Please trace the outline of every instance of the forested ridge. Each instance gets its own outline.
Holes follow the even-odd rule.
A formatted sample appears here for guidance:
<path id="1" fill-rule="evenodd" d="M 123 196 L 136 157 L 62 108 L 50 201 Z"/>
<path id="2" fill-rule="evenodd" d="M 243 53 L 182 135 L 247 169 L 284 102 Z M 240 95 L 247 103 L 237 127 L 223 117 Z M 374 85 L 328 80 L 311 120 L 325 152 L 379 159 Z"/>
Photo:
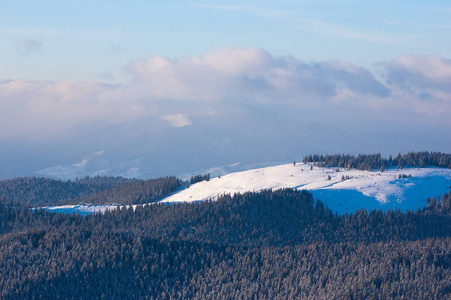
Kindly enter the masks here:
<path id="1" fill-rule="evenodd" d="M 375 169 L 381 170 L 393 167 L 401 168 L 408 167 L 415 167 L 419 168 L 430 167 L 434 167 L 451 168 L 451 154 L 424 151 L 422 152 L 410 152 L 403 155 L 400 153 L 395 157 L 383 158 L 380 153 L 367 155 L 368 154 L 361 154 L 356 157 L 349 154 L 323 155 L 319 155 L 317 154 L 305 156 L 302 162 L 314 162 L 326 167 L 340 167 L 350 169 L 368 170 Z"/>
<path id="2" fill-rule="evenodd" d="M 80 202 L 96 204 L 119 203 L 125 205 L 151 203 L 160 200 L 176 190 L 181 186 L 182 182 L 181 180 L 172 176 L 146 180 L 135 180 L 119 186 L 97 192 L 90 195 L 76 198 L 68 202 L 69 203 L 76 204 Z"/>
<path id="3" fill-rule="evenodd" d="M 175 205 L 149 205 L 132 209 L 123 208 L 103 214 L 85 216 L 56 214 L 41 210 L 34 212 L 16 203 L 14 207 L 2 201 L 0 205 L 1 232 L 0 237 L 0 297 L 6 299 L 131 299 L 374 299 L 449 299 L 451 295 L 451 192 L 438 199 L 430 198 L 428 207 L 414 212 L 361 210 L 353 214 L 335 215 L 320 201 L 315 201 L 308 191 L 283 190 L 221 196 L 217 201 Z"/>
<path id="4" fill-rule="evenodd" d="M 131 179 L 120 177 L 95 176 L 78 179 L 74 181 L 64 181 L 45 178 L 33 177 L 27 177 L 4 180 L 0 181 L 0 198 L 7 202 L 10 201 L 36 207 L 50 205 L 75 204 L 82 202 L 96 204 L 118 203 L 123 205 L 130 204 L 137 204 L 154 202 L 163 198 L 176 190 L 183 183 L 177 178 L 172 176 L 161 178 L 145 180 Z"/>

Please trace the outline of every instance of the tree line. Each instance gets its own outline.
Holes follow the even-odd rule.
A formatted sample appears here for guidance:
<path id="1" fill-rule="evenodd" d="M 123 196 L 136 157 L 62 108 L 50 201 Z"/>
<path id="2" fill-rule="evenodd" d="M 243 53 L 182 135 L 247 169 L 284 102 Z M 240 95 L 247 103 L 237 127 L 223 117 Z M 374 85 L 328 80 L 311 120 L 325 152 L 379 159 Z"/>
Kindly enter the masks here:
<path id="1" fill-rule="evenodd" d="M 376 169 L 383 171 L 385 169 L 392 167 L 396 167 L 399 169 L 406 167 L 415 167 L 419 168 L 432 167 L 451 168 L 451 154 L 447 154 L 438 152 L 432 152 L 425 151 L 421 152 L 410 152 L 404 155 L 400 153 L 395 157 L 383 158 L 380 153 L 374 154 L 360 154 L 356 157 L 349 154 L 323 155 L 314 154 L 303 157 L 303 162 L 313 162 L 325 167 L 337 167 L 349 169 L 369 170 Z"/>

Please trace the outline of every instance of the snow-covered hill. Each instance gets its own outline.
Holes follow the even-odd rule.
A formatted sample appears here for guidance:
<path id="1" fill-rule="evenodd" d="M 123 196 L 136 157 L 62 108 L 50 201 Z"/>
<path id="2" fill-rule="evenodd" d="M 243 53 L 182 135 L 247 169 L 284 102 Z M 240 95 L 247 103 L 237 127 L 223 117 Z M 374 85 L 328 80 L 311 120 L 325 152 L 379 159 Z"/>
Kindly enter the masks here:
<path id="1" fill-rule="evenodd" d="M 346 170 L 344 169 L 315 167 L 311 164 L 297 163 L 296 166 L 289 164 L 269 167 L 234 173 L 197 183 L 184 190 L 160 201 L 166 203 L 187 202 L 192 201 L 213 200 L 222 194 L 230 194 L 267 189 L 293 188 L 310 190 L 316 198 L 323 200 L 330 208 L 339 213 L 352 212 L 361 207 L 368 209 L 375 208 L 398 208 L 403 210 L 414 209 L 425 206 L 427 198 L 431 196 L 439 196 L 448 191 L 451 184 L 451 170 L 438 168 L 411 168 L 399 170 L 395 169 L 390 169 L 383 172 L 375 171 Z M 408 178 L 399 178 L 401 174 Z"/>
<path id="2" fill-rule="evenodd" d="M 390 169 L 383 172 L 375 171 L 366 171 L 316 167 L 309 163 L 298 163 L 273 166 L 233 173 L 197 183 L 170 196 L 160 201 L 160 203 L 171 203 L 213 200 L 223 194 L 243 193 L 268 189 L 292 188 L 300 190 L 306 189 L 312 192 L 315 198 L 323 200 L 335 213 L 351 213 L 362 207 L 368 210 L 375 208 L 385 210 L 389 209 L 414 210 L 427 205 L 426 201 L 428 197 L 434 196 L 438 197 L 448 191 L 451 185 L 451 170 L 439 168 L 408 168 L 400 170 Z M 45 209 L 57 212 L 70 213 L 74 211 L 83 214 L 100 212 L 117 207 L 117 203 L 109 205 L 74 205 L 46 207 Z"/>

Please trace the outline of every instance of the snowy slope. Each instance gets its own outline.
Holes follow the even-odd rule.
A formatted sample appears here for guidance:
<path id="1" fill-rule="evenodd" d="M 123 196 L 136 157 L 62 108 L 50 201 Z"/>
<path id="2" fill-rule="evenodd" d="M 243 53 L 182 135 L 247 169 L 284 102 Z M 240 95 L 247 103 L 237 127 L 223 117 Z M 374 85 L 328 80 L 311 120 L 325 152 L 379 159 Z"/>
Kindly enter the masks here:
<path id="1" fill-rule="evenodd" d="M 338 173 L 335 168 L 325 168 L 313 167 L 309 164 L 299 163 L 294 166 L 290 164 L 269 167 L 234 173 L 195 184 L 184 190 L 160 201 L 164 203 L 188 202 L 192 201 L 213 200 L 222 194 L 230 194 L 267 189 L 295 188 L 300 190 L 304 189 L 312 191 L 316 199 L 320 198 L 332 209 L 340 213 L 351 212 L 362 207 L 367 209 L 376 208 L 398 208 L 403 210 L 410 209 L 416 209 L 425 205 L 428 197 L 433 196 L 438 196 L 448 191 L 451 181 L 451 170 L 436 168 L 412 168 L 400 170 L 392 169 L 380 172 L 353 170 L 347 171 L 341 168 Z M 399 174 L 411 175 L 413 177 L 398 179 Z M 343 181 L 342 176 L 351 178 Z"/>
<path id="2" fill-rule="evenodd" d="M 439 196 L 448 191 L 451 185 L 451 170 L 438 168 L 411 168 L 399 170 L 395 169 L 390 169 L 383 172 L 375 171 L 346 170 L 341 168 L 338 173 L 335 168 L 325 168 L 315 167 L 310 164 L 298 163 L 294 166 L 289 164 L 268 167 L 233 173 L 194 184 L 160 201 L 160 203 L 174 203 L 213 200 L 222 194 L 242 193 L 267 189 L 295 188 L 301 190 L 305 189 L 311 191 L 316 199 L 320 199 L 335 212 L 340 213 L 353 212 L 362 207 L 368 210 L 373 208 L 386 210 L 388 209 L 415 210 L 426 205 L 427 198 L 433 196 Z M 90 213 L 102 212 L 120 206 L 119 204 L 97 205 L 82 204 L 74 205 L 44 207 L 46 210 L 65 213 L 77 212 L 83 215 Z M 401 174 L 412 177 L 398 179 Z M 350 179 L 342 180 L 343 176 Z"/>

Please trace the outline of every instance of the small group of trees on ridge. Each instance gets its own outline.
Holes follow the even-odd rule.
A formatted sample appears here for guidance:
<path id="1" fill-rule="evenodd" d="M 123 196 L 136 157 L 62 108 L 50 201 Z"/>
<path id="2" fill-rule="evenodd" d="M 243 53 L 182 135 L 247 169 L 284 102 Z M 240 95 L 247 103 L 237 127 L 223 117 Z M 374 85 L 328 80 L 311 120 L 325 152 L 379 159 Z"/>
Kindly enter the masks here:
<path id="1" fill-rule="evenodd" d="M 190 177 L 190 181 L 189 182 L 190 184 L 194 184 L 203 181 L 209 181 L 210 179 L 210 173 L 208 173 L 204 175 L 194 175 Z"/>

